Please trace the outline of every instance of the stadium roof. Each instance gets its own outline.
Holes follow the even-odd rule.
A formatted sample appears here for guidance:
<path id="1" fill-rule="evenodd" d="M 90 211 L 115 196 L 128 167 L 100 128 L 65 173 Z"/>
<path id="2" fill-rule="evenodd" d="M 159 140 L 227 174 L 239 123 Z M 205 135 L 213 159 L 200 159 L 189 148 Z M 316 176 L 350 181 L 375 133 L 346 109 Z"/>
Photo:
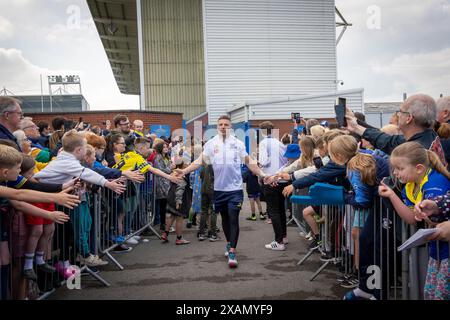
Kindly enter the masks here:
<path id="1" fill-rule="evenodd" d="M 140 86 L 138 48 L 138 39 L 137 20 L 136 1 L 124 0 L 87 0 L 88 5 L 108 58 L 116 81 L 121 93 L 126 94 L 134 94 L 136 95 L 140 93 Z"/>

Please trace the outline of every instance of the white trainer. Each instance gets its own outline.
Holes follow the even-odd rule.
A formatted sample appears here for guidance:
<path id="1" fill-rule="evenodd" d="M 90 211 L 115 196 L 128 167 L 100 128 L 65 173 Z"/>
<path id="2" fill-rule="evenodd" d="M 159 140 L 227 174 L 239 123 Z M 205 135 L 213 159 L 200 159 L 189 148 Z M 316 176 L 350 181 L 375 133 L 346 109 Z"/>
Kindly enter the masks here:
<path id="1" fill-rule="evenodd" d="M 139 241 L 138 241 L 132 237 L 133 238 L 131 238 L 127 240 L 126 239 L 126 244 L 133 245 L 135 245 L 139 243 Z"/>
<path id="2" fill-rule="evenodd" d="M 108 263 L 108 262 L 101 259 L 97 256 L 93 255 L 89 255 L 88 257 L 80 259 L 82 264 L 86 264 L 88 266 L 93 267 L 107 265 Z"/>
<path id="3" fill-rule="evenodd" d="M 269 244 L 266 244 L 265 247 L 267 249 L 277 251 L 284 251 L 286 249 L 284 244 L 281 244 L 275 241 L 274 241 Z"/>

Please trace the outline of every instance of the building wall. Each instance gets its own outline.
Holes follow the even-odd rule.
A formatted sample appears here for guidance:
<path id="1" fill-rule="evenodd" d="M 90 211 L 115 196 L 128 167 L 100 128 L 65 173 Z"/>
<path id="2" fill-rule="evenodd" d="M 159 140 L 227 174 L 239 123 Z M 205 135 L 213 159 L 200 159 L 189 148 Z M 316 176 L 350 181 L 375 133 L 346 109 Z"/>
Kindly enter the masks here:
<path id="1" fill-rule="evenodd" d="M 188 120 L 206 111 L 205 96 L 204 63 L 202 13 L 202 0 L 142 0 L 142 6 L 144 61 L 146 109 L 151 111 L 184 112 L 184 119 Z"/>
<path id="2" fill-rule="evenodd" d="M 264 101 L 308 94 L 317 94 L 335 91 L 337 74 L 336 61 L 336 48 L 335 5 L 334 0 L 253 0 L 249 1 L 239 0 L 204 0 L 204 9 L 206 72 L 207 91 L 206 96 L 210 122 L 215 122 L 219 116 L 229 110 L 233 105 L 245 102 Z M 322 114 L 326 101 L 316 109 L 310 108 L 310 117 L 328 116 Z M 276 118 L 279 114 L 277 106 L 269 108 L 273 114 L 263 118 Z M 298 105 L 298 112 L 308 111 L 305 106 Z M 333 105 L 327 107 L 332 111 Z M 291 108 L 296 108 L 295 103 Z"/>
<path id="3" fill-rule="evenodd" d="M 201 124 L 202 129 L 206 127 L 208 124 L 208 114 L 204 114 L 204 115 L 198 118 L 193 121 L 186 124 L 186 128 L 190 133 L 192 135 L 194 134 L 194 130 L 195 122 L 200 122 Z"/>
<path id="4" fill-rule="evenodd" d="M 131 123 L 138 119 L 144 121 L 144 128 L 149 129 L 150 124 L 170 125 L 172 131 L 176 129 L 182 128 L 182 114 L 178 113 L 159 113 L 143 111 L 113 110 L 115 111 L 96 111 L 69 113 L 27 113 L 26 116 L 32 117 L 36 124 L 40 121 L 45 121 L 51 124 L 51 120 L 57 116 L 63 116 L 70 120 L 77 122 L 81 116 L 84 122 L 90 123 L 93 126 L 99 126 L 103 128 L 103 122 L 107 120 L 111 121 L 114 128 L 113 119 L 117 114 L 122 114 L 127 115 Z"/>

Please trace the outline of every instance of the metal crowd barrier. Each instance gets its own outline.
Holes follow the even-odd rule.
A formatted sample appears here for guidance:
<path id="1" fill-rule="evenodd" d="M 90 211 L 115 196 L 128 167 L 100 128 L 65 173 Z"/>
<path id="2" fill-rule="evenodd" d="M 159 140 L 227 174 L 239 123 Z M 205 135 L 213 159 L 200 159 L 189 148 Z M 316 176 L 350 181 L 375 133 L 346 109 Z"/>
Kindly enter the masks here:
<path id="1" fill-rule="evenodd" d="M 348 205 L 320 205 L 320 213 L 325 221 L 320 226 L 320 247 L 308 251 L 296 265 L 302 266 L 314 253 L 321 253 L 321 264 L 309 280 L 313 281 L 326 268 L 331 264 L 337 266 L 347 274 L 355 270 L 355 254 L 359 253 L 358 277 L 361 289 L 374 295 L 377 299 L 388 300 L 415 300 L 424 299 L 424 287 L 428 261 L 428 244 L 399 252 L 397 248 L 418 230 L 416 225 L 407 225 L 394 210 L 388 199 L 376 198 L 372 209 L 366 211 L 366 220 L 364 226 L 359 232 L 359 251 L 355 251 L 355 241 L 352 237 L 352 232 L 355 216 L 365 218 L 359 211 Z M 300 229 L 304 229 L 299 218 L 305 205 L 293 203 L 293 210 L 298 213 L 296 222 Z M 301 190 L 296 194 L 305 194 Z"/>
<path id="2" fill-rule="evenodd" d="M 7 283 L 0 282 L 0 300 L 44 299 L 54 292 L 58 288 L 70 281 L 77 285 L 77 278 L 85 275 L 90 276 L 104 286 L 109 287 L 110 283 L 103 278 L 100 271 L 102 267 L 91 267 L 84 263 L 80 254 L 86 256 L 90 254 L 110 261 L 120 269 L 124 269 L 114 255 L 114 249 L 136 236 L 140 235 L 146 230 L 160 238 L 160 236 L 153 227 L 155 207 L 154 191 L 155 181 L 152 174 L 148 173 L 144 182 L 140 184 L 134 183 L 128 181 L 126 191 L 120 196 L 108 189 L 94 187 L 81 195 L 84 200 L 77 208 L 71 210 L 56 205 L 55 210 L 64 212 L 70 216 L 70 221 L 64 224 L 54 224 L 54 230 L 48 242 L 38 244 L 47 248 L 44 253 L 45 260 L 48 264 L 57 268 L 64 267 L 64 261 L 68 261 L 70 265 L 65 275 L 59 272 L 47 273 L 41 271 L 33 264 L 34 271 L 37 276 L 37 281 L 25 280 L 22 275 L 24 264 L 24 253 L 32 247 L 30 235 L 35 235 L 37 231 L 27 224 L 25 214 L 10 209 L 6 212 L 1 212 L 0 235 L 6 235 L 5 231 L 9 232 L 9 241 L 0 243 L 0 265 L 11 264 Z"/>

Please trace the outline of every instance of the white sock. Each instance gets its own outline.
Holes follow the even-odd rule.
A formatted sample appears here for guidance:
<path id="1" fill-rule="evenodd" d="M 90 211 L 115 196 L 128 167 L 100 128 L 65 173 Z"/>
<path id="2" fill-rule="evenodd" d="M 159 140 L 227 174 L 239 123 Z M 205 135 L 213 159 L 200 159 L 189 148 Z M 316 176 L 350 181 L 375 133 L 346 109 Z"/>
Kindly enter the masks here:
<path id="1" fill-rule="evenodd" d="M 359 288 L 355 288 L 357 289 L 354 289 L 354 292 L 355 296 L 368 299 L 372 298 L 373 296 L 372 294 L 365 292 Z"/>
<path id="2" fill-rule="evenodd" d="M 69 260 L 67 260 L 63 262 L 63 267 L 66 268 L 70 267 L 70 263 Z"/>
<path id="3" fill-rule="evenodd" d="M 24 270 L 28 270 L 33 269 L 33 267 L 34 253 L 25 253 L 24 255 L 25 259 L 24 264 Z"/>
<path id="4" fill-rule="evenodd" d="M 44 254 L 43 250 L 38 252 L 37 250 L 36 254 L 36 258 L 35 260 L 37 265 L 41 265 L 45 264 L 45 262 L 43 258 Z"/>

